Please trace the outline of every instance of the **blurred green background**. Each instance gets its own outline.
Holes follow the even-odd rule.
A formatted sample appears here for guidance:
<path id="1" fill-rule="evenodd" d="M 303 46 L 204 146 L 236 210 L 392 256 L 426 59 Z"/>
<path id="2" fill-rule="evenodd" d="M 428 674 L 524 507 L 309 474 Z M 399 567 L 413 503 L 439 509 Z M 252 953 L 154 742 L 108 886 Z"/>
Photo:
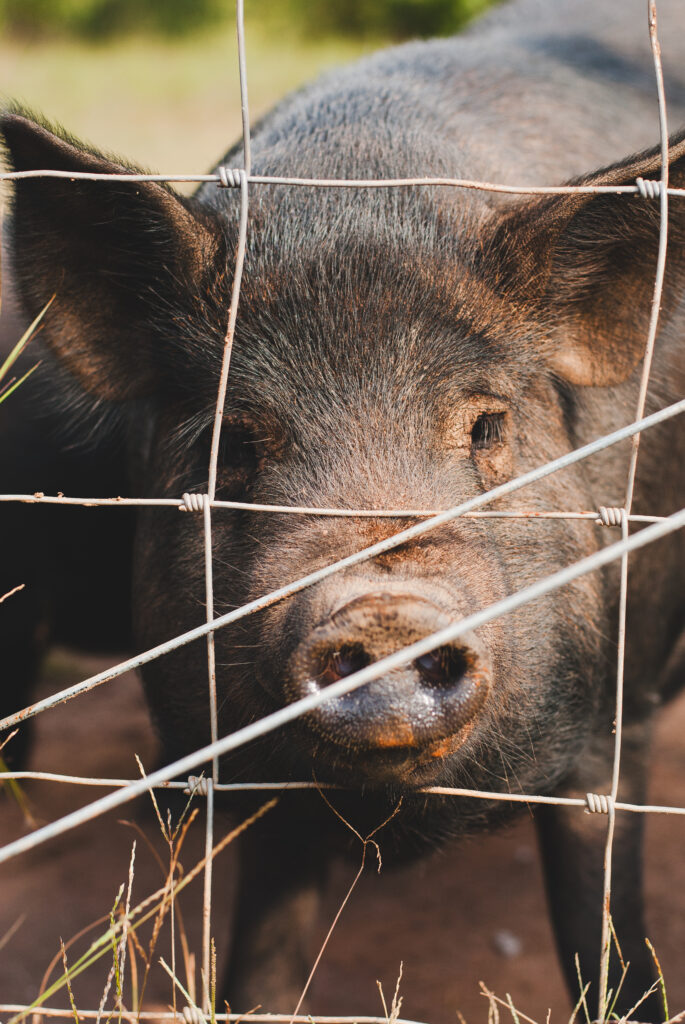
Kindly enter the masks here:
<path id="1" fill-rule="evenodd" d="M 131 161 L 160 172 L 202 172 L 215 162 L 240 131 L 240 119 L 233 0 L 0 0 L 0 101 L 18 100 L 102 149 L 127 157 Z M 245 0 L 248 73 L 251 119 L 255 120 L 285 93 L 325 69 L 395 40 L 455 32 L 493 0 Z"/>
<path id="2" fill-rule="evenodd" d="M 102 39 L 129 32 L 151 32 L 174 36 L 221 23 L 229 17 L 227 0 L 0 0 L 0 23 L 5 31 L 26 36 L 38 36 L 57 32 L 66 36 Z M 416 35 L 423 36 L 453 32 L 488 5 L 489 0 L 247 0 L 247 17 L 287 20 L 309 36 L 332 32 L 355 36 L 374 34 L 397 38 Z"/>

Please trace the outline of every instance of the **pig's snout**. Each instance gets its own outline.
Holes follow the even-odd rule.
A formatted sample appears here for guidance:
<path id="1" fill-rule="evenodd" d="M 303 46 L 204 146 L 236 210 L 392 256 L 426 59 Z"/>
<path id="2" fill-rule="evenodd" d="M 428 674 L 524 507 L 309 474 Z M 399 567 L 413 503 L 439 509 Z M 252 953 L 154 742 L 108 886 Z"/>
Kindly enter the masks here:
<path id="1" fill-rule="evenodd" d="M 326 701 L 307 716 L 310 727 L 329 742 L 362 751 L 416 748 L 415 755 L 439 756 L 460 743 L 485 699 L 489 686 L 488 658 L 475 636 L 470 635 L 438 648 L 344 696 Z M 314 693 L 456 621 L 431 601 L 411 594 L 367 593 L 346 603 L 312 631 L 297 647 L 286 666 L 286 687 L 293 700 Z"/>

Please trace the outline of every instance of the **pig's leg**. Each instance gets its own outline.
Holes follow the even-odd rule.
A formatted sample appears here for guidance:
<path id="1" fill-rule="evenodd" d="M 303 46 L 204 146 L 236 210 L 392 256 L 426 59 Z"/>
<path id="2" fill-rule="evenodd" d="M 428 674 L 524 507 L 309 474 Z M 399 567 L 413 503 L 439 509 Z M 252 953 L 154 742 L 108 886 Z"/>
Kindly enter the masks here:
<path id="1" fill-rule="evenodd" d="M 222 992 L 234 1012 L 244 1012 L 260 1004 L 263 1011 L 292 1012 L 296 1006 L 316 953 L 312 941 L 327 864 L 327 852 L 316 827 L 307 827 L 307 819 L 285 806 L 289 801 L 287 795 L 280 805 L 263 821 L 250 828 L 241 841 L 239 885 L 232 937 L 232 951 Z"/>
<path id="2" fill-rule="evenodd" d="M 550 806 L 535 812 L 546 876 L 548 898 L 561 962 L 574 1003 L 580 993 L 574 957 L 578 954 L 583 985 L 589 982 L 588 1004 L 593 1015 L 597 1009 L 603 892 L 603 867 L 607 817 L 600 814 L 588 814 L 576 807 Z M 612 919 L 624 960 L 630 964 L 616 1007 L 618 1014 L 626 1012 L 641 998 L 654 981 L 653 963 L 645 942 L 646 931 L 643 912 L 642 865 L 643 815 L 630 812 L 617 812 L 615 825 L 611 896 Z M 621 767 L 621 784 L 619 798 L 627 802 L 643 802 L 645 796 L 647 737 L 644 725 L 625 729 Z M 608 744 L 602 753 L 590 752 L 573 783 L 563 795 L 584 797 L 587 792 L 608 793 L 611 785 L 611 750 Z M 635 1018 L 642 1021 L 661 1020 L 663 1011 L 658 995 L 654 994 L 640 1006 Z M 622 973 L 617 952 L 612 944 L 609 986 L 615 993 Z"/>

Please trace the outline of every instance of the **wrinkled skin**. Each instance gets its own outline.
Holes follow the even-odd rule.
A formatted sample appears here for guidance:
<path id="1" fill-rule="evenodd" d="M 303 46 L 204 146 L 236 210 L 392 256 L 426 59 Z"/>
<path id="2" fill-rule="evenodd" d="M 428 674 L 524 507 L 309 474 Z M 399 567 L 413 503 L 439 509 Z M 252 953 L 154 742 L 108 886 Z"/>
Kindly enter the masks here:
<path id="1" fill-rule="evenodd" d="M 597 196 L 507 198 L 461 190 L 321 190 L 251 187 L 246 267 L 222 433 L 217 497 L 263 503 L 360 508 L 444 509 L 527 471 L 633 418 L 657 252 L 658 204 Z M 343 785 L 335 806 L 364 835 L 403 803 L 383 834 L 384 855 L 408 856 L 445 838 L 493 827 L 512 812 L 501 802 L 420 795 L 424 785 L 575 795 L 610 790 L 618 574 L 615 567 L 595 573 L 304 717 L 222 762 L 222 780 L 316 779 Z M 254 173 L 330 177 L 444 175 L 517 183 L 627 184 L 660 174 L 647 47 L 621 5 L 566 4 L 525 1 L 507 7 L 462 39 L 397 48 L 330 76 L 285 101 L 254 130 Z M 237 236 L 237 196 L 208 185 L 188 200 L 157 184 L 129 186 L 41 181 L 17 185 L 13 216 L 13 260 L 24 307 L 31 316 L 56 292 L 44 329 L 67 395 L 87 395 L 116 413 L 131 493 L 163 497 L 206 488 L 209 445 Z M 617 537 L 587 521 L 464 519 L 370 560 L 216 634 L 219 734 L 230 732 L 589 554 Z M 349 844 L 349 835 L 316 794 L 292 794 L 246 835 L 235 933 L 240 935 L 224 985 L 232 1007 L 292 1010 L 310 963 L 308 940 L 328 859 Z M 407 521 L 218 511 L 213 514 L 215 613 L 222 613 L 402 529 Z M 676 536 L 631 558 L 622 798 L 644 800 L 650 714 L 682 680 L 683 540 Z M 139 516 L 135 545 L 133 615 L 138 646 L 152 646 L 203 621 L 203 517 L 145 508 Z M 560 954 L 573 992 L 577 951 L 584 979 L 597 987 L 604 823 L 571 808 L 536 810 Z M 205 643 L 196 643 L 145 667 L 144 684 L 169 759 L 209 741 Z M 491 506 L 501 510 L 585 510 L 623 502 L 630 446 L 621 445 Z M 625 958 L 632 961 L 619 1006 L 630 1007 L 651 983 L 651 967 L 642 937 L 640 816 L 619 816 L 612 913 Z M 649 407 L 656 408 L 682 395 L 683 206 L 671 203 L 669 263 Z M 684 505 L 682 473 L 663 471 L 685 455 L 683 429 L 674 420 L 643 437 L 634 510 L 663 516 Z M 11 166 L 107 171 L 120 166 L 13 111 L 2 122 Z M 685 16 L 677 2 L 659 5 L 669 44 L 683 47 Z M 673 137 L 670 184 L 685 187 L 685 138 Z M 664 46 L 673 120 L 685 120 L 685 88 L 670 71 Z M 239 167 L 239 148 L 223 162 Z"/>

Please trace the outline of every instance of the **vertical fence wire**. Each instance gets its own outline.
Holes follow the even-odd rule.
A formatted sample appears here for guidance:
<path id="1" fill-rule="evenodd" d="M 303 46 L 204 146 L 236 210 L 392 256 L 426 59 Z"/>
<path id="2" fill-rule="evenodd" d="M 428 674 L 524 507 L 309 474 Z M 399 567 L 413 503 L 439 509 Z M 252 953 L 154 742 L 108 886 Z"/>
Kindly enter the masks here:
<path id="1" fill-rule="evenodd" d="M 238 47 L 241 105 L 243 132 L 244 168 L 240 178 L 240 199 L 239 234 L 228 319 L 213 426 L 207 492 L 203 497 L 203 517 L 205 560 L 206 620 L 210 623 L 214 618 L 212 516 L 211 503 L 215 498 L 221 433 L 236 323 L 247 239 L 248 194 L 247 177 L 250 172 L 250 133 L 244 27 L 244 0 L 236 0 L 236 31 Z M 209 1014 L 209 987 L 211 953 L 212 856 L 214 825 L 214 786 L 219 780 L 219 759 L 215 756 L 212 760 L 212 777 L 207 790 L 206 813 L 206 850 L 204 880 L 202 958 L 205 983 L 203 990 L 203 1011 Z M 210 727 L 211 742 L 216 742 L 218 738 L 215 635 L 212 630 L 206 637 L 209 686 Z"/>
<path id="2" fill-rule="evenodd" d="M 604 860 L 604 871 L 599 991 L 599 1013 L 602 1024 L 608 1011 L 607 996 L 612 937 L 611 932 L 611 879 L 616 807 L 620 780 L 623 720 L 623 691 L 624 687 L 629 566 L 629 556 L 627 552 L 621 557 L 617 656 L 614 753 Z M 647 16 L 657 92 L 661 154 L 659 236 L 653 295 L 636 411 L 636 417 L 640 418 L 645 410 L 655 347 L 664 283 L 668 242 L 668 211 L 669 155 L 666 101 L 657 22 L 656 0 L 647 0 Z M 629 532 L 628 517 L 632 510 L 641 435 L 635 435 L 632 440 L 631 451 L 623 508 L 621 512 L 621 529 L 623 540 L 627 539 Z"/>

